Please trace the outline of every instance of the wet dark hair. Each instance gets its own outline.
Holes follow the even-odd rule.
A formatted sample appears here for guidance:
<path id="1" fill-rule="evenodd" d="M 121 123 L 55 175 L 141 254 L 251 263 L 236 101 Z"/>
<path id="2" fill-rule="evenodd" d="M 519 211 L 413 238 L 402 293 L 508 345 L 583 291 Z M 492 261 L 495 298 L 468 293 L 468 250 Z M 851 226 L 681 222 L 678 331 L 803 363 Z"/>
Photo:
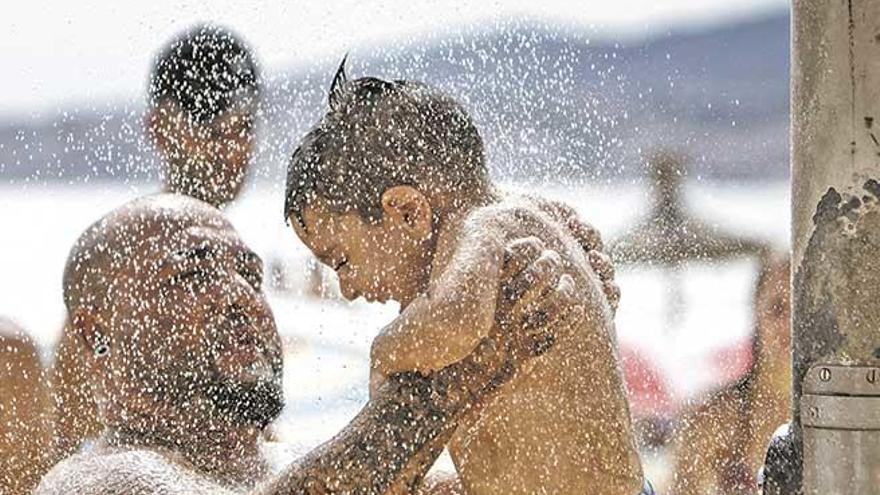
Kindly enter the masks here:
<path id="1" fill-rule="evenodd" d="M 229 30 L 215 25 L 206 24 L 194 27 L 175 38 L 159 52 L 151 74 L 148 91 L 151 105 L 156 105 L 169 98 L 198 123 L 209 122 L 244 98 L 256 98 L 260 92 L 259 72 L 254 57 L 246 45 Z"/>
<path id="2" fill-rule="evenodd" d="M 368 221 L 376 222 L 382 217 L 381 196 L 388 188 L 398 185 L 409 185 L 419 190 L 430 199 L 440 194 L 460 200 L 489 186 L 482 138 L 470 117 L 461 105 L 449 96 L 425 84 L 403 80 L 387 81 L 371 77 L 347 81 L 343 61 L 332 81 L 329 98 L 329 111 L 303 139 L 289 162 L 284 218 L 293 216 L 301 225 L 303 208 L 313 199 L 322 198 L 337 212 L 355 211 Z"/>

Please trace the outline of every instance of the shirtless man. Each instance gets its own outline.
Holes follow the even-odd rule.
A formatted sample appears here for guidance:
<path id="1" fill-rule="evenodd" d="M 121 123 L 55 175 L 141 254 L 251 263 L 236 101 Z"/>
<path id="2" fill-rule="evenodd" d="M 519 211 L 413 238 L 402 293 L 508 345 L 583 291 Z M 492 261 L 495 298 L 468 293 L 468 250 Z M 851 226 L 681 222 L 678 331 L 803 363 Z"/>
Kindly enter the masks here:
<path id="1" fill-rule="evenodd" d="M 211 25 L 199 25 L 174 39 L 160 51 L 153 68 L 149 84 L 149 107 L 146 118 L 146 126 L 165 165 L 163 176 L 165 191 L 185 194 L 221 208 L 236 198 L 245 180 L 255 145 L 255 124 L 261 88 L 258 68 L 252 52 L 238 37 L 226 29 Z"/>
<path id="2" fill-rule="evenodd" d="M 542 350 L 530 347 L 533 340 L 547 342 L 567 324 L 583 317 L 574 302 L 585 288 L 560 275 L 559 265 L 543 272 L 528 261 L 536 258 L 526 250 L 534 241 L 515 242 L 505 252 L 504 287 L 530 287 L 510 303 L 506 297 L 498 309 L 510 319 L 523 319 L 536 310 L 547 316 L 546 324 L 523 329 L 505 326 L 487 337 L 466 358 L 428 376 L 402 372 L 388 378 L 353 421 L 334 438 L 291 465 L 279 447 L 263 441 L 261 431 L 282 409 L 280 338 L 261 288 L 262 262 L 241 240 L 217 208 L 184 196 L 164 194 L 131 201 L 89 227 L 72 249 L 64 274 L 64 299 L 80 344 L 87 355 L 86 371 L 104 429 L 96 445 L 59 463 L 43 479 L 36 494 L 119 494 L 332 493 L 411 493 L 418 485 L 460 420 L 479 411 L 484 403 L 517 374 L 519 365 Z"/>
<path id="3" fill-rule="evenodd" d="M 482 413 L 460 426 L 448 447 L 467 493 L 482 494 L 538 493 L 632 495 L 651 490 L 642 474 L 616 351 L 613 318 L 616 292 L 607 297 L 588 259 L 602 258 L 598 243 L 586 253 L 568 227 L 579 222 L 570 208 L 535 198 L 505 196 L 496 191 L 489 180 L 481 137 L 465 110 L 449 96 L 420 83 L 365 78 L 348 81 L 341 66 L 330 87 L 330 110 L 304 139 L 290 162 L 285 213 L 301 240 L 325 263 L 337 272 L 344 297 L 378 301 L 395 300 L 401 303 L 401 314 L 385 328 L 372 347 L 373 385 L 377 386 L 388 376 L 407 371 L 428 374 L 460 361 L 501 324 L 528 326 L 529 321 L 499 319 L 491 298 L 502 262 L 500 246 L 518 237 L 533 236 L 553 250 L 537 264 L 563 264 L 566 274 L 589 288 L 583 301 L 589 310 L 570 332 L 558 332 L 555 347 L 532 363 L 535 368 L 518 376 Z"/>
<path id="4" fill-rule="evenodd" d="M 151 136 L 164 164 L 162 172 L 165 191 L 187 195 L 221 207 L 235 199 L 245 179 L 255 144 L 254 126 L 260 89 L 259 73 L 253 56 L 248 47 L 232 33 L 218 26 L 200 25 L 178 36 L 160 51 L 152 71 L 149 84 L 149 106 L 145 121 L 147 133 Z M 85 358 L 80 354 L 74 333 L 66 323 L 55 352 L 53 368 L 51 372 L 56 413 L 55 447 L 60 459 L 75 450 L 82 440 L 94 436 L 100 430 L 93 398 L 85 382 L 82 363 Z"/>
<path id="5" fill-rule="evenodd" d="M 790 413 L 791 378 L 790 317 L 790 270 L 788 260 L 774 260 L 762 269 L 754 293 L 755 330 L 753 350 L 754 364 L 748 375 L 737 383 L 715 393 L 685 414 L 677 435 L 677 448 L 672 493 L 676 495 L 701 495 L 708 493 L 731 495 L 756 492 L 757 486 L 755 477 L 763 463 L 767 445 L 776 427 L 788 421 Z"/>
<path id="6" fill-rule="evenodd" d="M 46 449 L 51 437 L 50 398 L 37 347 L 30 337 L 20 327 L 10 320 L 0 317 L 0 494 L 15 495 L 30 493 L 47 467 L 48 458 Z"/>

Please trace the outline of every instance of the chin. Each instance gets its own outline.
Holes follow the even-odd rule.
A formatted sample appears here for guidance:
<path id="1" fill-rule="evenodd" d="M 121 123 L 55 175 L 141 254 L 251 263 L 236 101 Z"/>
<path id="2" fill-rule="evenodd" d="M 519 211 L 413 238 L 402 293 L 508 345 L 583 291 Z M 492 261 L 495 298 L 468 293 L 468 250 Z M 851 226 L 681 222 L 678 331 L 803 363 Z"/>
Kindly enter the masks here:
<path id="1" fill-rule="evenodd" d="M 358 292 L 353 289 L 348 288 L 343 286 L 340 286 L 341 295 L 345 300 L 354 302 L 353 301 L 357 300 L 360 296 Z"/>
<path id="2" fill-rule="evenodd" d="M 383 304 L 387 303 L 389 299 L 387 296 L 381 295 L 371 295 L 369 296 L 365 296 L 365 299 L 369 302 L 374 302 L 378 303 Z"/>

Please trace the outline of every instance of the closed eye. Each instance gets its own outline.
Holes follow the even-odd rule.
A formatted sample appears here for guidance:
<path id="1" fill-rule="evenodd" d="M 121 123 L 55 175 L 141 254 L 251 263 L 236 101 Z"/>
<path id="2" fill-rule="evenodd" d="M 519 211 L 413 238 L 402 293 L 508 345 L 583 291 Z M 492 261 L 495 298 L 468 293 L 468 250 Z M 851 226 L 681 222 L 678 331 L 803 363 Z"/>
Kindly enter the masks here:
<path id="1" fill-rule="evenodd" d="M 172 275 L 168 280 L 168 284 L 172 286 L 188 285 L 188 286 L 204 284 L 208 277 L 206 272 L 203 269 L 195 268 L 183 272 Z"/>
<path id="2" fill-rule="evenodd" d="M 240 270 L 239 273 L 255 290 L 260 291 L 262 284 L 262 273 L 257 273 L 251 270 Z"/>
<path id="3" fill-rule="evenodd" d="M 257 291 L 261 290 L 263 275 L 263 263 L 259 256 L 250 251 L 242 251 L 236 255 L 236 271 Z"/>

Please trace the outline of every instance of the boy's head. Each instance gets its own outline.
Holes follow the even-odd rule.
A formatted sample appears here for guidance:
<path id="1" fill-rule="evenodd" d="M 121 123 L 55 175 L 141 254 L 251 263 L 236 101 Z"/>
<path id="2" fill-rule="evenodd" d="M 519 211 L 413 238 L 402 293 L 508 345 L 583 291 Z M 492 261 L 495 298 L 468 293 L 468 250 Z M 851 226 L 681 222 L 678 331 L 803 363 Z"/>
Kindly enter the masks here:
<path id="1" fill-rule="evenodd" d="M 431 259 L 432 235 L 437 224 L 448 214 L 482 198 L 490 188 L 482 140 L 470 117 L 454 99 L 427 85 L 405 81 L 386 81 L 369 77 L 348 81 L 344 76 L 344 60 L 330 88 L 330 110 L 305 137 L 291 159 L 288 172 L 285 214 L 303 241 L 319 258 L 338 272 L 343 293 L 348 298 L 364 297 L 373 300 L 408 300 L 424 281 Z"/>
<path id="2" fill-rule="evenodd" d="M 217 206 L 225 204 L 235 198 L 244 180 L 255 142 L 254 124 L 260 90 L 259 74 L 253 55 L 244 43 L 228 30 L 214 25 L 200 25 L 189 30 L 173 40 L 158 53 L 149 82 L 149 110 L 147 116 L 148 130 L 165 162 L 164 179 L 167 190 L 191 196 Z"/>

